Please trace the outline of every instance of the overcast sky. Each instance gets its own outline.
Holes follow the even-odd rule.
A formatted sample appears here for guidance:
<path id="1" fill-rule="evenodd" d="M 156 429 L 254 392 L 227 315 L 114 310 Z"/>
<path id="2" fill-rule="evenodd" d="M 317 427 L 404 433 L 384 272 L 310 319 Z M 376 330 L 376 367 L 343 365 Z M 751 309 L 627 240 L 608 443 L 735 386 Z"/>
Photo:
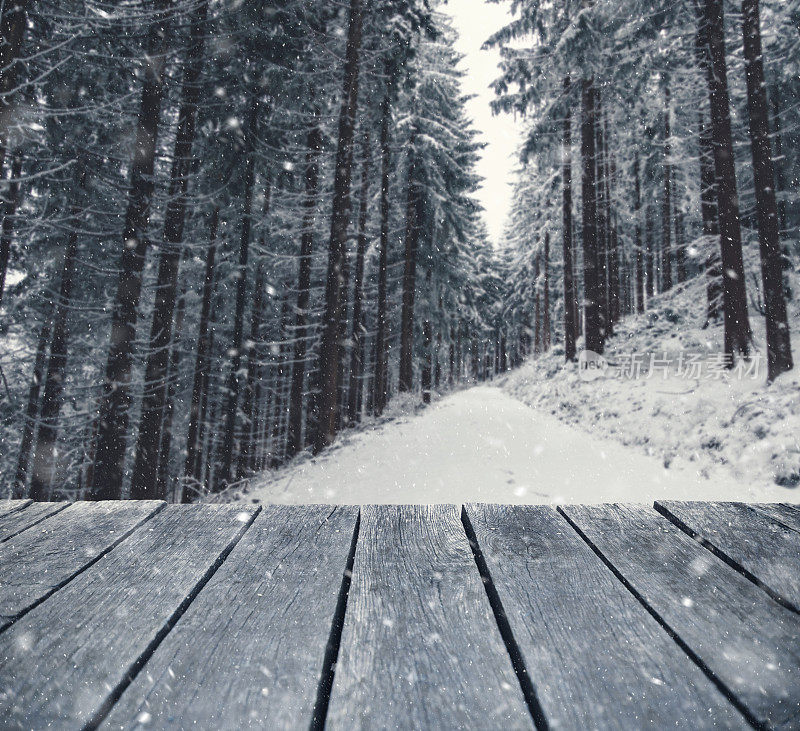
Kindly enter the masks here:
<path id="1" fill-rule="evenodd" d="M 499 244 L 510 203 L 512 172 L 516 162 L 515 153 L 520 133 L 512 115 L 504 114 L 493 117 L 489 104 L 494 95 L 489 85 L 498 75 L 499 54 L 496 50 L 484 51 L 481 47 L 486 38 L 508 22 L 511 16 L 508 11 L 509 3 L 489 3 L 484 0 L 450 0 L 438 9 L 450 16 L 459 35 L 457 50 L 465 56 L 462 65 L 467 74 L 462 83 L 466 93 L 478 95 L 468 104 L 468 111 L 487 146 L 484 150 L 478 169 L 485 182 L 478 195 L 485 209 L 486 221 L 493 241 Z"/>

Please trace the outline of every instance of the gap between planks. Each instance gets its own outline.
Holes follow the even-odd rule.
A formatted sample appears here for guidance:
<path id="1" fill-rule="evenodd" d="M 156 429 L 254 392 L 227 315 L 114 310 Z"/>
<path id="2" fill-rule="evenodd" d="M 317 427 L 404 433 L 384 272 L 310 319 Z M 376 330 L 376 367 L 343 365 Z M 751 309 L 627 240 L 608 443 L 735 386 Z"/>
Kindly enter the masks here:
<path id="1" fill-rule="evenodd" d="M 664 630 L 688 657 L 708 678 L 726 699 L 742 714 L 748 723 L 756 729 L 762 729 L 766 728 L 739 699 L 734 692 L 692 649 L 622 574 L 595 544 L 567 514 L 561 506 L 557 506 L 556 510 L 610 571 Z"/>
<path id="2" fill-rule="evenodd" d="M 727 552 L 696 531 L 670 510 L 668 506 L 656 501 L 653 506 L 655 510 L 694 540 L 700 545 L 726 564 L 757 586 L 776 602 L 793 613 L 800 614 L 800 607 L 766 583 Z M 782 527 L 793 533 L 793 529 L 774 519 L 773 517 L 759 511 L 753 510 L 753 512 Z"/>

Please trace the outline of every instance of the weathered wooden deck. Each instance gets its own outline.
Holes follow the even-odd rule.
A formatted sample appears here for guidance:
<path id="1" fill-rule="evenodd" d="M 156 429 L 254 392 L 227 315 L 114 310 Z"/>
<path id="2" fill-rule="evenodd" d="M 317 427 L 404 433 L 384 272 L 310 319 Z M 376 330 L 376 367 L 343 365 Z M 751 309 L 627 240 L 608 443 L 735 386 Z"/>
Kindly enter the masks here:
<path id="1" fill-rule="evenodd" d="M 422 729 L 800 727 L 800 508 L 784 505 L 673 503 L 563 507 L 515 506 L 306 507 L 209 505 L 167 506 L 156 502 L 50 503 L 0 502 L 0 726 L 4 728 L 243 728 Z"/>

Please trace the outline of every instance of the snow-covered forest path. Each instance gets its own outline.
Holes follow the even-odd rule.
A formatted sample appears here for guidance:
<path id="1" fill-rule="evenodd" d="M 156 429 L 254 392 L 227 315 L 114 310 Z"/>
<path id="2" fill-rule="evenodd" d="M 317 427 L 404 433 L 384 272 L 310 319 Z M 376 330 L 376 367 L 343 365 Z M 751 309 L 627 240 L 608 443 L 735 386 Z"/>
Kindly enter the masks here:
<path id="1" fill-rule="evenodd" d="M 411 503 L 415 504 L 477 502 L 514 503 L 540 503 L 649 502 L 655 499 L 756 500 L 781 499 L 785 494 L 776 487 L 774 497 L 722 479 L 706 480 L 685 470 L 665 469 L 660 461 L 637 450 L 565 424 L 550 415 L 528 407 L 494 387 L 480 386 L 454 393 L 417 414 L 407 415 L 359 432 L 344 432 L 337 444 L 320 456 L 288 467 L 255 484 L 244 498 L 276 503 Z"/>

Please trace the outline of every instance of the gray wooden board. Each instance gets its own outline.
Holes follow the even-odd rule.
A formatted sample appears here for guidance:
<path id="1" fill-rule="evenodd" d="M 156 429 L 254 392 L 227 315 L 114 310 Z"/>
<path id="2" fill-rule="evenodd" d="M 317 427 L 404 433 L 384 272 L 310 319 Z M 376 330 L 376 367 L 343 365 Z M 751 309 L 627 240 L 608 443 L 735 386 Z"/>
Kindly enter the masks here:
<path id="1" fill-rule="evenodd" d="M 30 505 L 32 501 L 28 499 L 14 500 L 5 499 L 0 501 L 0 517 L 3 517 L 7 515 L 18 511 Z"/>
<path id="2" fill-rule="evenodd" d="M 0 543 L 7 541 L 34 525 L 39 523 L 48 517 L 68 507 L 68 502 L 35 502 L 21 510 L 12 512 L 0 517 Z"/>
<path id="3" fill-rule="evenodd" d="M 198 728 L 308 728 L 312 718 L 321 671 L 358 514 L 358 507 L 309 506 L 305 507 L 273 506 L 265 507 L 218 572 L 214 575 L 111 711 L 104 728 L 138 728 L 142 717 L 155 727 Z"/>
<path id="4" fill-rule="evenodd" d="M 784 525 L 791 528 L 796 531 L 800 532 L 800 512 L 792 506 L 787 504 L 765 504 L 751 504 L 750 507 L 778 521 Z"/>
<path id="5" fill-rule="evenodd" d="M 0 576 L 0 629 L 4 628 L 21 613 L 27 610 L 92 562 L 165 504 L 161 502 L 104 501 L 75 503 L 0 545 L 0 563 L 4 568 Z"/>
<path id="6" fill-rule="evenodd" d="M 566 506 L 562 509 L 592 543 L 671 629 L 735 696 L 758 722 L 773 727 L 800 724 L 800 617 L 776 603 L 738 572 L 718 559 L 651 507 L 639 505 L 604 505 L 600 506 Z"/>
<path id="7" fill-rule="evenodd" d="M 605 728 L 612 729 L 686 727 L 748 727 L 742 716 L 560 515 L 548 506 L 474 505 L 466 508 L 476 538 L 548 724 L 555 728 Z"/>
<path id="8" fill-rule="evenodd" d="M 188 601 L 247 527 L 254 513 L 251 508 L 231 505 L 172 506 L 159 513 L 75 579 L 17 621 L 0 636 L 0 719 L 5 727 L 74 729 L 90 722 L 124 685 L 130 673 L 143 661 Z"/>
<path id="9" fill-rule="evenodd" d="M 740 503 L 708 503 L 657 501 L 656 507 L 689 528 L 701 538 L 705 540 L 719 552 L 754 578 L 774 597 L 800 612 L 800 534 L 776 522 L 765 515 Z"/>
<path id="10" fill-rule="evenodd" d="M 362 508 L 360 533 L 326 726 L 331 729 L 379 729 L 532 728 L 533 724 L 472 555 L 456 506 L 371 506 Z"/>

